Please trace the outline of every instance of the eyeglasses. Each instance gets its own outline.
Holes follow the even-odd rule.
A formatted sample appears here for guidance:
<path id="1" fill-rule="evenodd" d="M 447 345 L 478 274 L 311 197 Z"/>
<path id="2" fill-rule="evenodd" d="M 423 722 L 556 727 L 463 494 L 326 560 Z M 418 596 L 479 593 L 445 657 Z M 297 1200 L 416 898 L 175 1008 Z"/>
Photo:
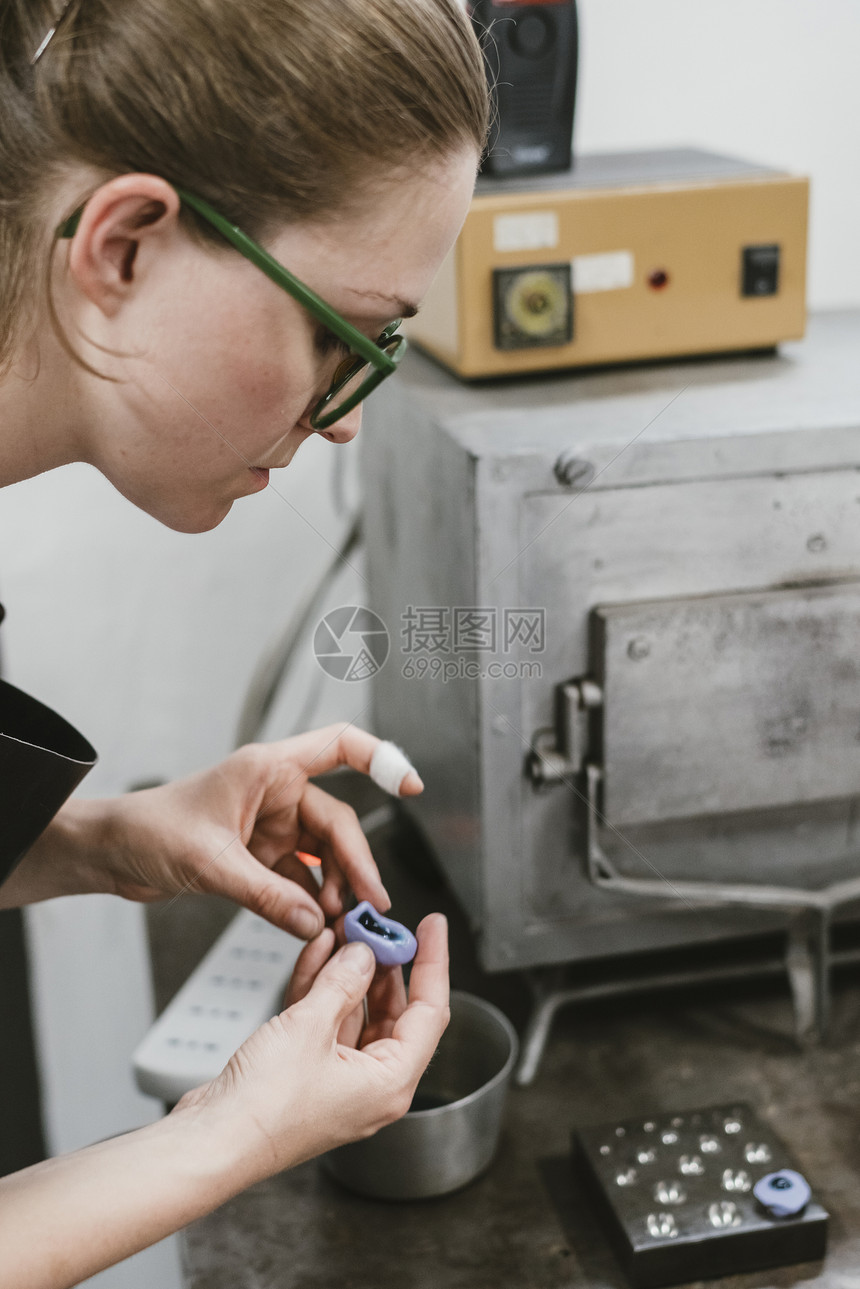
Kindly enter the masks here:
<path id="1" fill-rule="evenodd" d="M 352 325 L 275 259 L 261 246 L 202 199 L 178 186 L 176 191 L 183 203 L 191 208 L 211 225 L 242 254 L 292 297 L 349 348 L 350 352 L 337 367 L 328 390 L 313 408 L 309 422 L 315 430 L 325 430 L 346 415 L 396 370 L 407 348 L 407 338 L 396 333 L 401 320 L 391 323 L 374 342 Z M 57 238 L 74 237 L 84 208 L 83 204 L 56 229 Z"/>

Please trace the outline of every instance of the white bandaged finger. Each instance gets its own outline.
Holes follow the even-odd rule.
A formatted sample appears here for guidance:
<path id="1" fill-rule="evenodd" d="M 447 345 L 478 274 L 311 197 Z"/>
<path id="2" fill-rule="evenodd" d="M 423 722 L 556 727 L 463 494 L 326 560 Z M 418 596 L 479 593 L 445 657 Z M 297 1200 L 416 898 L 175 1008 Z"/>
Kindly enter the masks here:
<path id="1" fill-rule="evenodd" d="M 390 794 L 398 796 L 404 779 L 411 773 L 416 771 L 404 752 L 391 741 L 382 741 L 377 745 L 371 760 L 369 774 L 375 783 Z"/>

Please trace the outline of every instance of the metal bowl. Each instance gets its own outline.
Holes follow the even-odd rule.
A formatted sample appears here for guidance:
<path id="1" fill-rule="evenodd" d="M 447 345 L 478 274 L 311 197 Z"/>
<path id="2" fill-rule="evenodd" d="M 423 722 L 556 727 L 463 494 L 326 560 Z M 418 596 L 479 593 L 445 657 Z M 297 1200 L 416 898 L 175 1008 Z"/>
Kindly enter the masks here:
<path id="1" fill-rule="evenodd" d="M 507 1091 L 518 1053 L 517 1034 L 507 1017 L 495 1006 L 473 995 L 456 991 L 451 995 L 451 1020 L 430 1065 L 420 1081 L 409 1113 L 369 1138 L 340 1147 L 323 1156 L 324 1167 L 344 1186 L 367 1197 L 391 1200 L 413 1200 L 442 1195 L 466 1185 L 488 1167 L 497 1149 Z"/>

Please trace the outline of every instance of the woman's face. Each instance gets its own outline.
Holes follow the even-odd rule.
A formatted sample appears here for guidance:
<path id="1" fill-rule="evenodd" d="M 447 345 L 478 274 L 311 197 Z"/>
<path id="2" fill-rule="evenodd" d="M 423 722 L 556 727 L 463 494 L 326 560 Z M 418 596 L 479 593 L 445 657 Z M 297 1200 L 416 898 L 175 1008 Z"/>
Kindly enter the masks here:
<path id="1" fill-rule="evenodd" d="M 344 355 L 343 348 L 295 301 L 234 249 L 201 247 L 187 236 L 176 215 L 158 199 L 168 186 L 147 193 L 146 183 L 162 184 L 151 176 L 124 176 L 105 185 L 89 203 L 71 248 L 64 303 L 71 301 L 74 330 L 103 347 L 77 346 L 98 370 L 118 379 L 110 383 L 83 372 L 75 376 L 80 454 L 101 470 L 125 497 L 175 530 L 191 532 L 210 530 L 226 516 L 234 501 L 266 487 L 267 471 L 286 467 L 305 438 L 316 432 L 336 443 L 348 442 L 360 429 L 360 406 L 326 431 L 313 431 L 308 417 Z M 472 192 L 477 159 L 471 150 L 379 184 L 377 191 L 326 222 L 288 226 L 264 240 L 269 252 L 351 323 L 373 340 L 387 324 L 418 306 L 462 224 Z"/>

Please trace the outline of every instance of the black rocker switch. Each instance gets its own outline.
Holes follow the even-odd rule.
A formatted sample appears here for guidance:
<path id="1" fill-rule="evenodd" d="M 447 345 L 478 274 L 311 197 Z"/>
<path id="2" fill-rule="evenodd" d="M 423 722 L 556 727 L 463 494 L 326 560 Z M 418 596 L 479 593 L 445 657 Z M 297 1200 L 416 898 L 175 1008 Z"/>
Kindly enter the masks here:
<path id="1" fill-rule="evenodd" d="M 780 249 L 779 244 L 744 246 L 742 253 L 741 295 L 745 297 L 761 297 L 775 295 L 778 291 L 779 283 Z"/>

